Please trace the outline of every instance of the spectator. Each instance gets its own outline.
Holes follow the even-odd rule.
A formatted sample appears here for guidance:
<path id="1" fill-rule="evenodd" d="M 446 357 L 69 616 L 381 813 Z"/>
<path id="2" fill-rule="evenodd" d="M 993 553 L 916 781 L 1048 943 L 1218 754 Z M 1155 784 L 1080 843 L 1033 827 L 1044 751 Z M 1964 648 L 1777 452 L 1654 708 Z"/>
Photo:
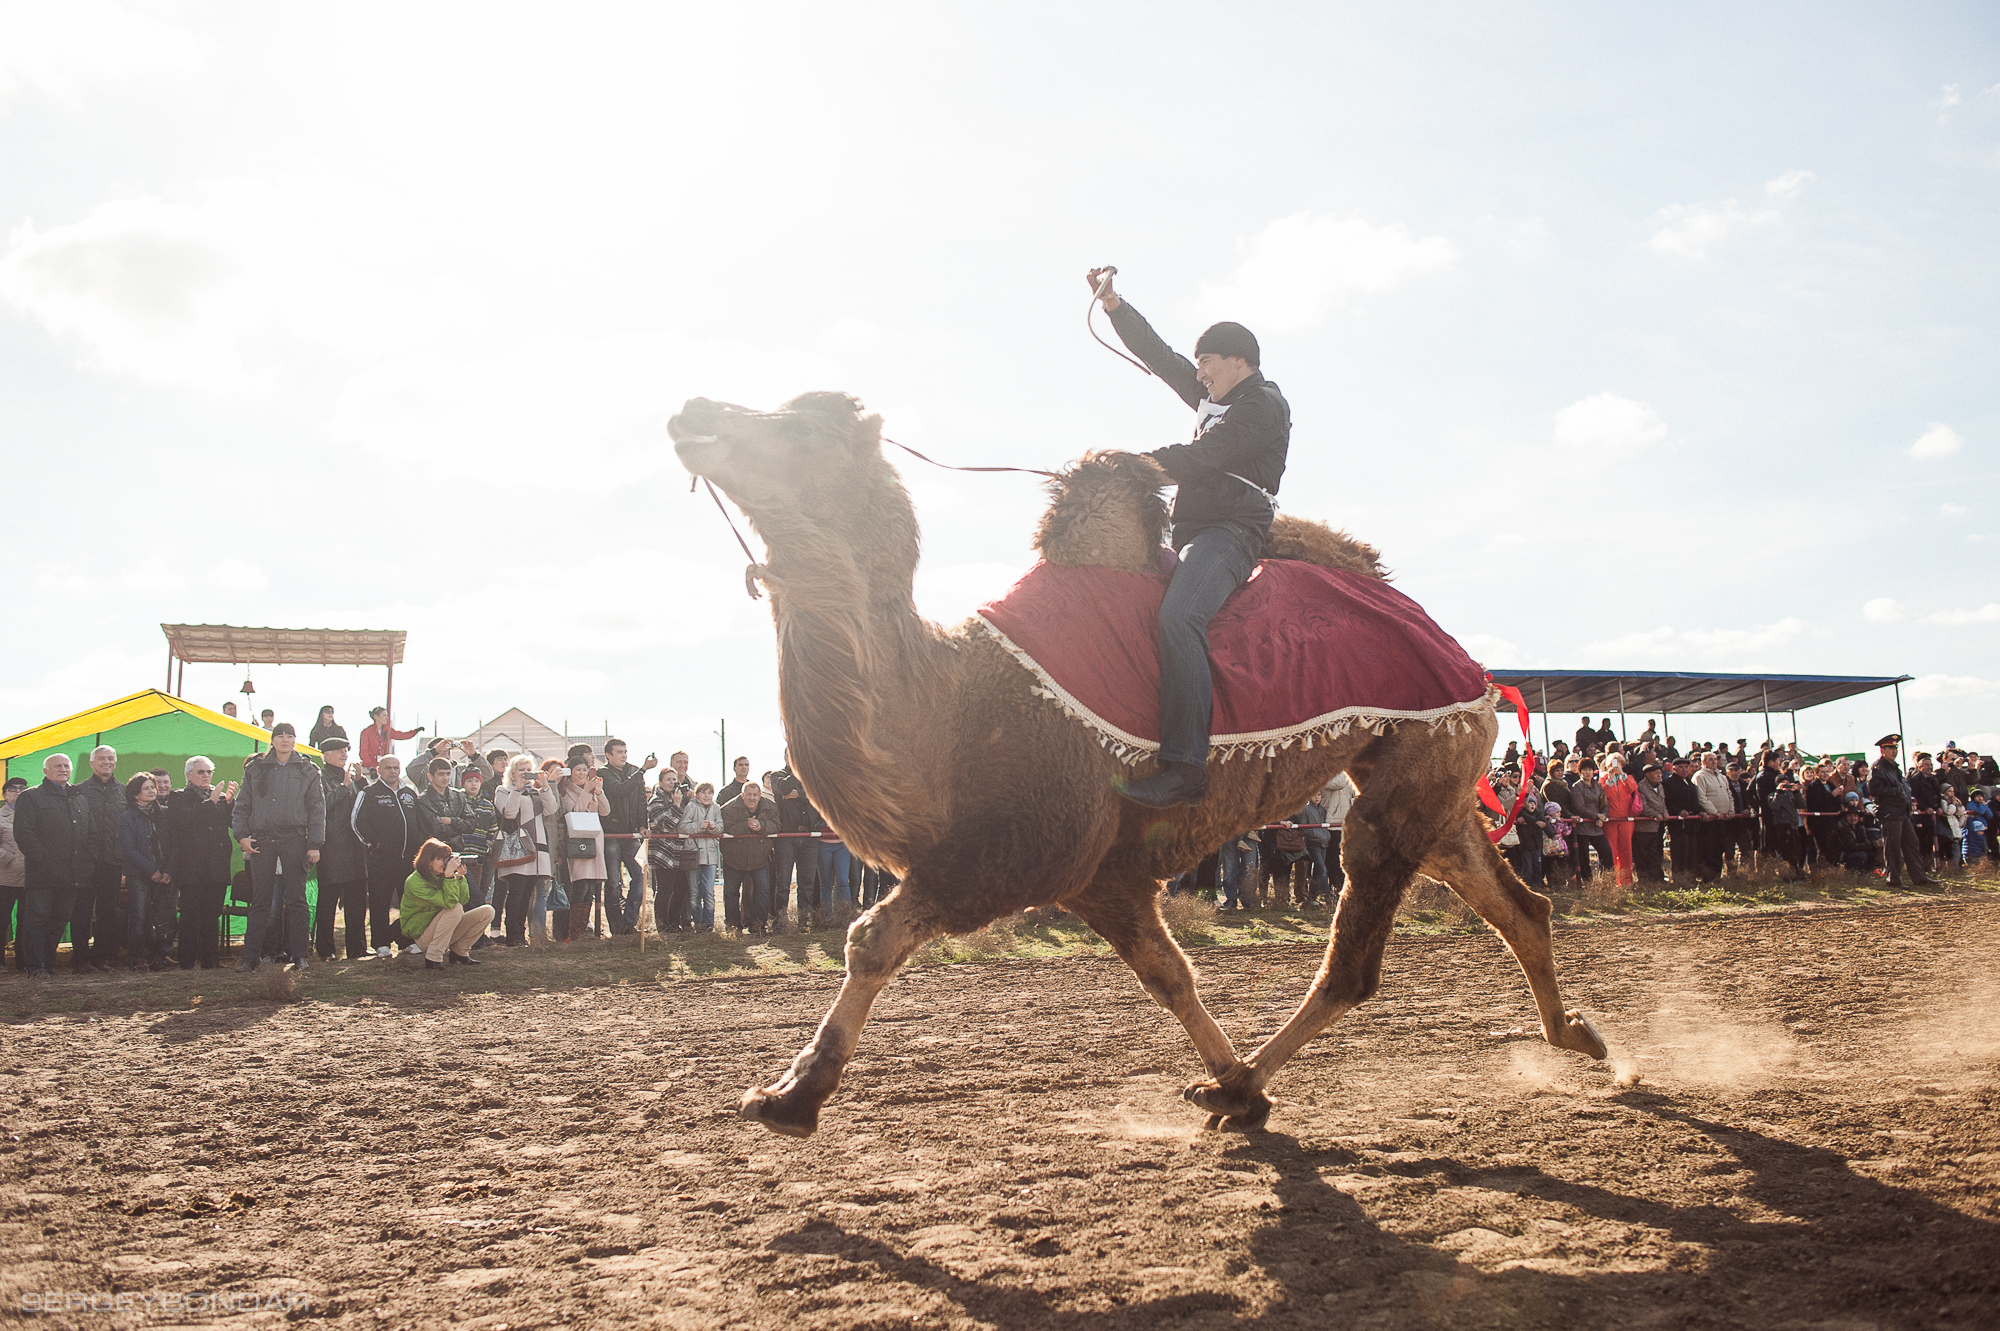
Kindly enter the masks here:
<path id="1" fill-rule="evenodd" d="M 1781 772 L 1771 795 L 1770 815 L 1772 838 L 1771 850 L 1791 864 L 1795 881 L 1804 877 L 1804 847 L 1806 843 L 1801 815 L 1803 800 L 1799 783 Z"/>
<path id="2" fill-rule="evenodd" d="M 1584 716 L 1574 736 L 1574 753 L 1579 756 L 1585 755 L 1598 744 L 1597 733 L 1590 716 Z"/>
<path id="3" fill-rule="evenodd" d="M 14 943 L 14 968 L 17 972 L 25 969 L 19 934 L 13 929 L 16 912 L 20 904 L 25 883 L 25 861 L 14 834 L 15 805 L 28 784 L 24 777 L 8 777 L 4 786 L 4 806 L 0 806 L 0 965 L 4 965 L 4 955 L 10 935 Z"/>
<path id="4" fill-rule="evenodd" d="M 1986 856 L 1991 838 L 1993 813 L 1988 790 L 1984 787 L 1974 787 L 1966 807 L 1965 856 L 1968 863 L 1976 863 Z"/>
<path id="5" fill-rule="evenodd" d="M 453 771 L 450 759 L 434 756 L 426 761 L 423 788 L 417 797 L 421 835 L 426 839 L 436 839 L 444 842 L 456 852 L 461 849 L 460 840 L 465 820 L 462 792 L 452 785 Z"/>
<path id="6" fill-rule="evenodd" d="M 168 802 L 170 868 L 180 905 L 177 958 L 181 969 L 213 969 L 218 963 L 220 921 L 231 873 L 234 845 L 230 832 L 238 786 L 234 783 L 216 784 L 213 760 L 199 755 L 187 759 L 184 767 L 185 787 Z"/>
<path id="7" fill-rule="evenodd" d="M 19 948 L 25 972 L 45 979 L 51 975 L 63 927 L 75 924 L 76 899 L 89 882 L 92 869 L 91 811 L 81 792 L 71 785 L 72 761 L 66 754 L 52 754 L 43 761 L 43 782 L 20 795 L 15 802 L 15 837 L 25 863 Z M 74 932 L 72 936 L 72 970 L 88 969 Z"/>
<path id="8" fill-rule="evenodd" d="M 1580 886 L 1592 879 L 1591 854 L 1595 850 L 1598 872 L 1611 866 L 1611 851 L 1605 836 L 1605 821 L 1609 814 L 1609 804 L 1594 761 L 1588 759 L 1580 766 L 1581 780 L 1572 789 L 1568 814 L 1574 823 L 1572 862 Z"/>
<path id="9" fill-rule="evenodd" d="M 1968 811 L 1952 786 L 1947 783 L 1941 785 L 1939 813 L 1940 862 L 1949 862 L 1954 868 L 1963 868 L 1965 863 L 1964 840 Z"/>
<path id="10" fill-rule="evenodd" d="M 677 836 L 648 840 L 653 893 L 655 931 L 660 934 L 687 932 L 690 926 L 689 903 L 689 872 L 697 863 L 697 853 L 689 843 Z M 677 775 L 669 768 L 661 777 L 648 807 L 648 831 L 657 834 L 678 834 L 683 810 L 683 798 L 678 787 Z"/>
<path id="11" fill-rule="evenodd" d="M 1715 819 L 1723 819 L 1735 814 L 1736 804 L 1730 783 L 1721 766 L 1719 755 L 1712 749 L 1703 754 L 1701 769 L 1695 772 L 1692 783 L 1702 814 Z M 1717 881 L 1721 876 L 1729 824 L 1721 820 L 1698 823 L 1700 852 L 1695 881 Z"/>
<path id="12" fill-rule="evenodd" d="M 686 751 L 677 751 L 670 756 L 669 764 L 675 774 L 677 787 L 684 799 L 694 791 L 693 783 L 688 776 L 689 756 Z"/>
<path id="13" fill-rule="evenodd" d="M 579 941 L 589 928 L 592 908 L 602 888 L 606 874 L 604 837 L 600 833 L 588 837 L 592 853 L 587 856 L 563 856 L 569 901 L 569 923 L 566 937 L 571 941 Z M 558 784 L 558 809 L 563 821 L 563 838 L 566 843 L 571 840 L 569 816 L 584 813 L 597 814 L 601 826 L 602 817 L 610 811 L 602 777 L 592 772 L 592 757 L 587 747 L 584 752 L 570 757 L 568 774 Z"/>
<path id="14" fill-rule="evenodd" d="M 232 701 L 226 701 L 222 706 L 222 714 L 231 718 L 238 718 L 238 712 L 236 703 Z"/>
<path id="15" fill-rule="evenodd" d="M 605 767 L 599 772 L 610 811 L 603 819 L 609 843 L 604 850 L 606 875 L 604 893 L 605 915 L 614 935 L 635 934 L 644 894 L 641 842 L 634 837 L 648 828 L 646 774 L 658 765 L 656 756 L 649 755 L 641 767 L 628 762 L 628 746 L 624 740 L 612 737 L 605 742 Z"/>
<path id="16" fill-rule="evenodd" d="M 501 838 L 518 833 L 534 851 L 534 859 L 500 868 L 499 893 L 505 912 L 506 947 L 525 946 L 531 936 L 535 942 L 547 942 L 545 914 L 550 878 L 553 872 L 546 818 L 557 811 L 557 798 L 529 754 L 522 753 L 507 761 L 506 782 L 494 796 Z"/>
<path id="17" fill-rule="evenodd" d="M 380 759 L 390 754 L 395 741 L 412 738 L 421 733 L 424 727 L 420 725 L 410 731 L 397 731 L 390 725 L 388 709 L 380 705 L 370 710 L 370 725 L 363 732 L 359 742 L 360 765 L 371 773 L 377 773 Z M 397 771 L 400 777 L 401 764 L 399 759 Z"/>
<path id="18" fill-rule="evenodd" d="M 824 896 L 820 909 L 830 910 L 836 907 L 844 890 L 852 900 L 849 886 L 850 852 L 820 811 L 808 801 L 808 808 L 813 828 L 819 835 L 816 874 L 816 887 Z"/>
<path id="19" fill-rule="evenodd" d="M 1913 770 L 1907 777 L 1913 805 L 1913 823 L 1919 847 L 1927 862 L 1941 867 L 1942 859 L 1937 815 L 1940 805 L 1942 786 L 1933 769 L 1932 755 L 1920 752 L 1916 756 Z"/>
<path id="20" fill-rule="evenodd" d="M 1322 793 L 1329 834 L 1326 856 L 1329 884 L 1329 901 L 1335 900 L 1344 889 L 1345 877 L 1341 862 L 1342 826 L 1355 799 L 1354 787 L 1346 772 L 1338 772 L 1325 786 Z"/>
<path id="21" fill-rule="evenodd" d="M 1848 808 L 1833 824 L 1829 839 L 1829 858 L 1837 865 L 1851 872 L 1862 873 L 1867 871 L 1871 854 L 1869 841 L 1862 823 L 1862 814 L 1859 808 Z"/>
<path id="22" fill-rule="evenodd" d="M 1310 867 L 1310 875 L 1303 904 L 1329 904 L 1331 899 L 1326 853 L 1332 837 L 1327 828 L 1326 792 L 1323 788 L 1315 794 L 1305 807 L 1292 821 L 1300 823 Z"/>
<path id="23" fill-rule="evenodd" d="M 369 928 L 369 940 L 378 959 L 389 960 L 399 935 L 390 913 L 412 868 L 415 851 L 423 841 L 421 816 L 416 806 L 417 793 L 402 785 L 401 760 L 389 752 L 377 757 L 376 777 L 357 794 L 350 820 L 351 828 L 365 848 Z"/>
<path id="24" fill-rule="evenodd" d="M 288 969 L 306 971 L 309 943 L 306 896 L 307 866 L 317 864 L 325 837 L 325 792 L 318 769 L 296 752 L 296 734 L 290 722 L 279 722 L 272 732 L 270 750 L 251 761 L 232 815 L 232 830 L 242 847 L 251 876 L 252 898 L 245 929 L 243 958 L 236 970 L 248 973 L 272 955 L 266 951 L 271 926 L 277 923 L 282 949 L 290 959 Z"/>
<path id="25" fill-rule="evenodd" d="M 1913 794 L 1896 761 L 1901 741 L 1901 735 L 1891 733 L 1878 741 L 1879 757 L 1870 774 L 1867 793 L 1875 803 L 1883 837 L 1888 884 L 1892 887 L 1903 887 L 1903 871 L 1906 863 L 1909 875 L 1919 885 L 1938 885 L 1938 880 L 1927 871 L 1912 820 L 1915 809 Z"/>
<path id="26" fill-rule="evenodd" d="M 168 940 L 172 937 L 177 913 L 168 865 L 170 861 L 157 783 L 149 772 L 133 776 L 125 785 L 127 806 L 120 820 L 121 865 L 125 881 L 127 926 L 126 961 L 129 970 L 164 971 Z"/>
<path id="27" fill-rule="evenodd" d="M 775 841 L 771 869 L 774 920 L 782 921 L 792 898 L 792 886 L 795 867 L 797 878 L 798 927 L 806 928 L 811 907 L 817 903 L 816 869 L 817 859 L 815 842 L 801 836 L 787 835 Z M 781 833 L 794 834 L 809 831 L 808 802 L 802 785 L 789 768 L 789 754 L 787 750 L 786 765 L 764 775 L 763 787 L 767 795 L 777 806 L 778 829 Z"/>
<path id="28" fill-rule="evenodd" d="M 259 715 L 259 726 L 268 732 L 275 729 L 275 717 L 273 709 L 264 708 Z"/>
<path id="29" fill-rule="evenodd" d="M 88 756 L 92 775 L 77 786 L 90 812 L 89 840 L 91 856 L 87 890 L 80 890 L 71 924 L 72 962 L 74 969 L 108 970 L 125 939 L 120 901 L 124 873 L 119 843 L 119 824 L 127 804 L 124 788 L 115 778 L 117 751 L 108 745 L 98 745 Z"/>
<path id="30" fill-rule="evenodd" d="M 459 833 L 460 857 L 465 869 L 470 906 L 494 905 L 496 915 L 498 910 L 491 850 L 498 823 L 495 801 L 484 793 L 485 777 L 478 767 L 467 766 L 460 775 L 463 823 Z M 475 947 L 485 946 L 490 939 L 483 935 Z"/>
<path id="31" fill-rule="evenodd" d="M 471 946 L 484 932 L 494 913 L 490 905 L 467 906 L 469 892 L 461 859 L 443 842 L 432 838 L 423 843 L 413 857 L 413 871 L 406 879 L 399 903 L 400 927 L 423 957 L 425 970 L 442 969 L 447 965 L 479 965 L 470 955 Z"/>
<path id="32" fill-rule="evenodd" d="M 691 840 L 697 853 L 695 866 L 690 872 L 690 906 L 695 929 L 700 932 L 712 932 L 714 927 L 714 890 L 716 874 L 721 864 L 721 844 L 714 834 L 721 831 L 721 816 L 719 808 L 714 802 L 714 786 L 704 781 L 695 787 L 682 812 L 680 831 Z"/>
<path id="33" fill-rule="evenodd" d="M 1663 821 L 1668 812 L 1663 767 L 1657 762 L 1647 762 L 1642 769 L 1638 794 L 1639 798 L 1638 821 L 1633 827 L 1632 852 L 1637 879 L 1659 884 L 1665 881 Z"/>
<path id="34" fill-rule="evenodd" d="M 333 706 L 329 704 L 321 706 L 316 720 L 309 734 L 308 742 L 310 746 L 325 753 L 325 741 L 331 738 L 349 739 L 344 727 L 336 723 Z"/>
<path id="35" fill-rule="evenodd" d="M 1250 846 L 1256 839 L 1254 833 L 1247 831 L 1229 838 L 1221 847 L 1218 869 L 1221 900 L 1219 909 L 1241 911 L 1248 909 L 1242 901 L 1242 884 L 1246 872 L 1252 871 L 1253 860 L 1250 855 Z"/>
<path id="36" fill-rule="evenodd" d="M 717 795 L 718 806 L 725 806 L 739 795 L 745 782 L 749 780 L 750 759 L 740 756 L 732 764 L 733 778 L 720 788 Z"/>
<path id="37" fill-rule="evenodd" d="M 1638 782 L 1624 772 L 1624 759 L 1617 752 L 1608 752 L 1605 757 L 1603 787 L 1609 821 L 1604 824 L 1605 838 L 1610 846 L 1618 887 L 1629 887 L 1634 883 L 1633 861 L 1634 820 L 1641 814 L 1643 803 Z"/>
<path id="38" fill-rule="evenodd" d="M 358 763 L 348 767 L 349 743 L 342 735 L 329 735 L 319 745 L 324 760 L 323 775 L 326 835 L 318 868 L 318 886 L 315 907 L 315 949 L 321 960 L 331 960 L 339 954 L 335 931 L 336 911 L 343 918 L 347 959 L 358 960 L 368 957 L 367 934 L 368 901 L 366 848 L 354 828 L 355 806 L 367 781 Z"/>
<path id="39" fill-rule="evenodd" d="M 721 804 L 723 830 L 731 838 L 722 845 L 723 897 L 726 927 L 762 936 L 768 933 L 771 894 L 769 868 L 773 843 L 768 834 L 776 830 L 775 805 L 763 799 L 761 787 L 755 781 L 738 781 L 738 795 Z M 748 759 L 739 760 L 739 771 L 748 772 Z"/>

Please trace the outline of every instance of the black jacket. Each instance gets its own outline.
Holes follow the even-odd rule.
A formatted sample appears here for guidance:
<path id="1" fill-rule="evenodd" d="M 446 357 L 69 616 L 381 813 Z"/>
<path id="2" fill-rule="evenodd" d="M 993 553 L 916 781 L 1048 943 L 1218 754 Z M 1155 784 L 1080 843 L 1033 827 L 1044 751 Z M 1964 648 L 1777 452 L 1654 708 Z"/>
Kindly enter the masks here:
<path id="1" fill-rule="evenodd" d="M 350 821 L 351 828 L 368 849 L 370 861 L 393 861 L 407 872 L 424 837 L 424 820 L 418 809 L 416 792 L 408 787 L 392 789 L 379 778 L 371 782 L 357 795 Z"/>
<path id="2" fill-rule="evenodd" d="M 209 801 L 197 787 L 189 786 L 173 793 L 166 804 L 171 846 L 169 871 L 177 887 L 215 886 L 229 882 L 235 848 L 230 833 L 234 802 L 226 798 Z"/>
<path id="3" fill-rule="evenodd" d="M 89 812 L 89 846 L 92 860 L 99 865 L 122 865 L 119 841 L 119 827 L 127 802 L 123 785 L 115 779 L 100 779 L 93 773 L 71 787 L 81 795 Z"/>
<path id="4" fill-rule="evenodd" d="M 310 849 L 322 847 L 325 835 L 325 795 L 320 768 L 296 750 L 288 762 L 279 762 L 272 751 L 257 755 L 246 768 L 232 817 L 232 832 L 239 840 L 261 836 L 304 836 Z"/>
<path id="5" fill-rule="evenodd" d="M 325 801 L 326 836 L 318 869 L 319 881 L 329 884 L 357 882 L 365 878 L 365 849 L 352 828 L 353 809 L 360 791 L 352 779 L 342 780 L 342 773 L 330 765 L 322 771 Z"/>
<path id="6" fill-rule="evenodd" d="M 27 888 L 72 888 L 86 880 L 92 863 L 90 808 L 77 785 L 59 786 L 45 778 L 41 783 L 22 792 L 16 801 L 15 837 L 25 859 Z"/>
<path id="7" fill-rule="evenodd" d="M 1941 804 L 1941 786 L 1935 773 L 1912 772 L 1906 778 L 1915 809 L 1920 812 L 1933 812 L 1939 809 Z"/>
<path id="8" fill-rule="evenodd" d="M 1667 813 L 1671 816 L 1683 816 L 1702 813 L 1702 805 L 1698 794 L 1694 789 L 1692 781 L 1675 774 L 1665 775 L 1662 782 Z"/>
<path id="9" fill-rule="evenodd" d="M 1871 770 L 1867 788 L 1868 797 L 1876 803 L 1878 817 L 1885 819 L 1895 818 L 1906 819 L 1911 816 L 1913 803 L 1911 790 L 1901 771 L 1894 762 L 1884 758 L 1877 761 Z"/>
<path id="10" fill-rule="evenodd" d="M 628 762 L 622 770 L 608 764 L 595 773 L 603 778 L 603 793 L 611 805 L 611 812 L 601 819 L 606 833 L 632 834 L 645 830 L 647 819 L 648 787 L 645 774 L 638 765 Z"/>
<path id="11" fill-rule="evenodd" d="M 468 819 L 462 791 L 455 787 L 449 787 L 441 794 L 427 787 L 416 797 L 422 839 L 435 838 L 451 846 L 455 851 L 463 849 L 462 839 Z M 446 819 L 450 826 L 443 825 Z"/>
<path id="12" fill-rule="evenodd" d="M 1290 408 L 1278 387 L 1255 370 L 1217 402 L 1210 402 L 1192 364 L 1164 342 L 1127 300 L 1108 315 L 1122 342 L 1199 415 L 1192 442 L 1150 452 L 1179 487 L 1172 509 L 1173 543 L 1177 549 L 1203 530 L 1224 526 L 1238 526 L 1262 537 L 1268 533 L 1276 511 L 1263 492 L 1277 495 L 1286 466 L 1291 425 Z"/>
<path id="13" fill-rule="evenodd" d="M 765 774 L 765 791 L 778 805 L 780 830 L 790 832 L 813 830 L 817 815 L 812 812 L 801 783 L 786 767 Z"/>

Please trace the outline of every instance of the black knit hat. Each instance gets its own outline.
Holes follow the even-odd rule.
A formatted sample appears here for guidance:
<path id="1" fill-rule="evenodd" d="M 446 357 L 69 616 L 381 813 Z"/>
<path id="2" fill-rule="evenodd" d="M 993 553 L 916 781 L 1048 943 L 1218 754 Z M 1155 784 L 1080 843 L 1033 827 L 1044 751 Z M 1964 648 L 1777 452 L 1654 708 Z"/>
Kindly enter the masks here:
<path id="1" fill-rule="evenodd" d="M 1213 325 L 1202 334 L 1196 343 L 1195 352 L 1197 357 L 1204 354 L 1241 357 L 1254 368 L 1260 365 L 1260 347 L 1254 335 L 1242 325 L 1234 322 L 1221 322 Z"/>

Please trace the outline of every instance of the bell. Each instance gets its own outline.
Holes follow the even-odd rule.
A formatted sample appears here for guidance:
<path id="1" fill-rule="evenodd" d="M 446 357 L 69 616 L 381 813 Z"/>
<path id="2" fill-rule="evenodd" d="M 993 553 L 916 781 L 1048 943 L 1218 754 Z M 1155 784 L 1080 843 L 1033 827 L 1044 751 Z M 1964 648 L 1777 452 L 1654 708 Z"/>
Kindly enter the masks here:
<path id="1" fill-rule="evenodd" d="M 241 687 L 240 692 L 246 695 L 254 694 L 256 691 L 254 684 L 250 678 L 246 676 L 246 678 Z"/>

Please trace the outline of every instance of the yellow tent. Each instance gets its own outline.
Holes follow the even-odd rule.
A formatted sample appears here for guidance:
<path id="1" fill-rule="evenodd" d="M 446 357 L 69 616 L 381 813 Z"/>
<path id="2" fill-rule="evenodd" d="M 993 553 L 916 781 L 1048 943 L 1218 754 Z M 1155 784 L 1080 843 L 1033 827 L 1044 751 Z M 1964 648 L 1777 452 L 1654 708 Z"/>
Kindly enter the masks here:
<path id="1" fill-rule="evenodd" d="M 185 760 L 198 754 L 215 759 L 219 778 L 228 779 L 240 772 L 243 760 L 269 747 L 270 733 L 261 728 L 161 692 L 149 689 L 0 740 L 0 760 L 5 760 L 6 776 L 22 776 L 32 784 L 40 782 L 43 759 L 59 751 L 73 756 L 79 779 L 87 767 L 88 752 L 99 744 L 109 744 L 118 751 L 116 776 L 121 780 L 156 767 L 168 769 L 177 787 L 182 783 Z M 317 750 L 301 742 L 299 751 L 317 760 Z"/>

